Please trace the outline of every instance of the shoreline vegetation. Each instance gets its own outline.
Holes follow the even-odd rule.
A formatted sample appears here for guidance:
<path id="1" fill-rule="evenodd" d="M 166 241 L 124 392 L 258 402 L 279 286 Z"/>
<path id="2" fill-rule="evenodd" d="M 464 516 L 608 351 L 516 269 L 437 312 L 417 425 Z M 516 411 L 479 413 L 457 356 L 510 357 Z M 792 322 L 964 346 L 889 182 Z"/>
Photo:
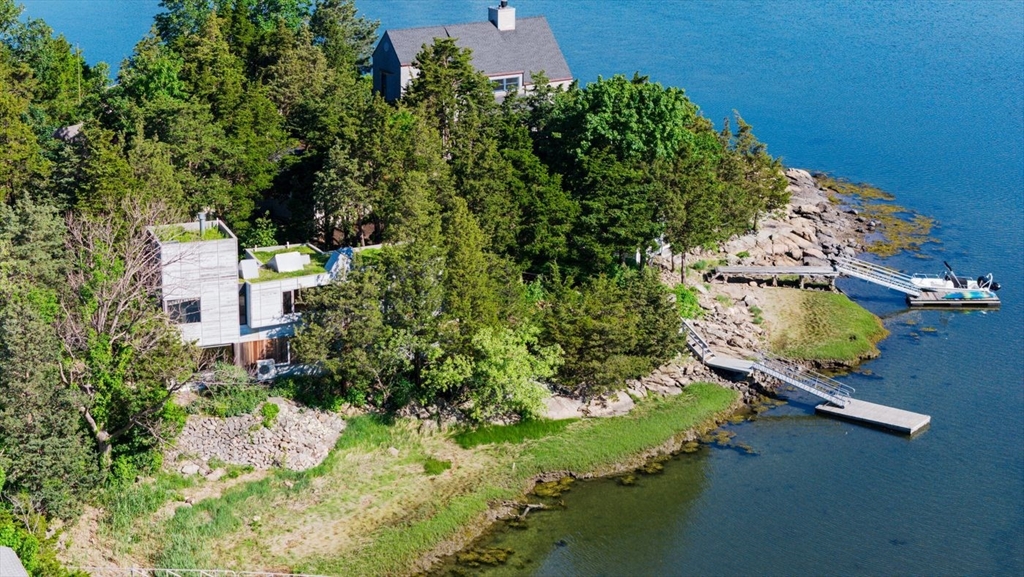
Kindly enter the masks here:
<path id="1" fill-rule="evenodd" d="M 761 412 L 776 402 L 743 383 L 732 383 L 696 370 L 703 367 L 691 359 L 673 361 L 692 368 L 693 380 L 709 377 L 715 382 L 693 382 L 676 395 L 646 394 L 643 399 L 628 388 L 637 405 L 623 416 L 561 421 L 542 421 L 468 428 L 447 426 L 440 430 L 431 419 L 400 418 L 390 421 L 378 415 L 350 413 L 348 426 L 325 461 L 307 472 L 235 470 L 233 478 L 212 483 L 204 479 L 190 480 L 171 474 L 128 490 L 127 502 L 141 490 L 149 501 L 140 508 L 123 510 L 113 526 L 99 514 L 101 548 L 146 565 L 182 567 L 265 568 L 311 573 L 358 575 L 401 575 L 447 567 L 463 558 L 468 563 L 479 562 L 478 545 L 499 520 L 518 519 L 528 511 L 534 492 L 557 491 L 567 479 L 640 474 L 657 471 L 659 458 L 688 448 L 724 422 L 742 420 L 742 412 Z M 708 265 L 697 264 L 688 270 L 687 284 L 695 297 L 684 306 L 698 311 L 703 323 L 726 330 L 760 330 L 759 341 L 776 353 L 830 368 L 849 367 L 878 353 L 874 345 L 887 334 L 879 319 L 843 295 L 826 291 L 729 283 L 702 283 Z M 724 252 L 701 256 L 709 262 L 726 257 Z M 852 222 L 853 215 L 834 226 L 838 233 Z M 672 284 L 679 278 L 666 270 L 663 279 Z M 159 523 L 151 529 L 142 528 L 154 517 Z M 851 229 L 850 243 L 863 237 Z M 744 314 L 740 329 L 734 316 Z"/>
<path id="2" fill-rule="evenodd" d="M 679 87 L 666 87 L 638 72 L 556 87 L 532 73 L 533 91 L 496 100 L 491 81 L 474 66 L 472 52 L 446 37 L 424 46 L 413 62 L 419 72 L 396 102 L 385 102 L 366 76 L 380 24 L 361 17 L 354 0 L 161 2 L 162 12 L 113 79 L 40 20 L 23 19 L 15 0 L 0 0 L 0 120 L 8 136 L 0 167 L 0 543 L 15 548 L 32 576 L 66 577 L 72 567 L 138 566 L 398 573 L 413 571 L 468 542 L 487 521 L 512 508 L 532 481 L 599 474 L 638 462 L 669 439 L 722 418 L 734 403 L 758 403 L 767 391 L 758 383 L 730 382 L 685 357 L 679 317 L 690 315 L 720 352 L 748 358 L 774 345 L 806 357 L 865 357 L 881 334 L 843 297 L 807 297 L 781 313 L 765 284 L 711 283 L 706 274 L 719 263 L 823 266 L 832 257 L 919 247 L 927 222 L 865 188 L 834 180 L 831 192 L 804 170 L 785 169 L 737 112 L 717 127 Z M 214 315 L 208 290 L 178 296 L 160 285 L 170 263 L 155 254 L 149 227 L 185 222 L 201 211 L 227 226 L 204 234 L 167 229 L 177 240 L 213 240 L 230 229 L 241 247 L 316 246 L 318 250 L 380 246 L 356 252 L 345 278 L 264 301 L 299 313 L 294 332 L 270 330 L 261 355 L 302 367 L 267 390 L 231 351 L 243 336 L 232 320 L 209 341 L 206 322 L 235 318 L 235 290 L 222 293 Z M 334 448 L 331 426 L 314 433 L 304 425 L 322 418 L 345 428 Z M 783 324 L 828 319 L 823 331 L 784 331 Z M 464 445 L 451 439 L 454 428 L 487 426 Z M 200 324 L 204 347 L 182 337 L 181 323 Z M 562 426 L 538 420 L 555 414 L 581 420 Z M 820 344 L 831 331 L 844 343 Z"/>

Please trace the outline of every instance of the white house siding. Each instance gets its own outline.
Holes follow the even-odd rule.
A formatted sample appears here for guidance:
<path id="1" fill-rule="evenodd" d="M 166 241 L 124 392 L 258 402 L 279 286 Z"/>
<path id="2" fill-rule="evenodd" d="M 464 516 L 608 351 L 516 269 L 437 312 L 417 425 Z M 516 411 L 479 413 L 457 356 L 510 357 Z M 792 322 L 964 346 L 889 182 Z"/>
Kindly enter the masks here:
<path id="1" fill-rule="evenodd" d="M 217 346 L 235 343 L 239 340 L 237 249 L 237 240 L 233 236 L 227 239 L 186 242 L 159 243 L 162 265 L 162 294 L 164 302 L 182 299 L 199 299 L 201 322 L 178 325 L 185 340 L 194 342 L 201 347 Z"/>
<path id="2" fill-rule="evenodd" d="M 248 313 L 249 328 L 255 330 L 277 325 L 297 322 L 301 316 L 297 313 L 284 314 L 282 294 L 287 291 L 309 288 L 328 284 L 330 279 L 327 273 L 258 282 L 247 282 L 246 287 L 246 298 Z"/>

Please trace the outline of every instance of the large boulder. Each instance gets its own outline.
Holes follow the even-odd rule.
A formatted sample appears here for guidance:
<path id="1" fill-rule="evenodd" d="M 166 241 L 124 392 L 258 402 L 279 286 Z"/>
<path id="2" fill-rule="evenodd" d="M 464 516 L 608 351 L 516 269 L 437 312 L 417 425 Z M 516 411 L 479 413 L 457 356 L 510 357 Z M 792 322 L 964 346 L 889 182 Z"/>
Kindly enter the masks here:
<path id="1" fill-rule="evenodd" d="M 581 411 L 583 404 L 581 401 L 562 396 L 552 395 L 545 400 L 545 409 L 544 416 L 549 419 L 556 420 L 575 418 L 579 418 L 583 416 Z"/>
<path id="2" fill-rule="evenodd" d="M 588 404 L 585 410 L 586 414 L 592 417 L 608 417 L 624 415 L 630 411 L 635 405 L 634 401 L 628 394 L 623 391 L 619 391 L 606 398 L 599 398 L 595 399 Z"/>

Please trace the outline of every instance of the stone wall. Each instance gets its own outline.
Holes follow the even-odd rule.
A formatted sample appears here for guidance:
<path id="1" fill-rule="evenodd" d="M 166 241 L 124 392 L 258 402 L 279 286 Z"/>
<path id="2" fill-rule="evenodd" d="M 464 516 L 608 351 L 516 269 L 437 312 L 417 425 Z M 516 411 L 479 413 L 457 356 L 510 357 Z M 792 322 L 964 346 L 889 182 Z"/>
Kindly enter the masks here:
<path id="1" fill-rule="evenodd" d="M 271 398 L 267 402 L 276 404 L 280 410 L 271 428 L 264 427 L 262 416 L 257 409 L 254 414 L 225 418 L 195 415 L 190 417 L 174 445 L 166 454 L 166 462 L 173 463 L 185 474 L 210 473 L 209 460 L 215 459 L 227 464 L 249 465 L 259 470 L 279 466 L 298 471 L 309 469 L 323 461 L 345 427 L 345 422 L 336 414 L 300 407 L 282 398 Z"/>

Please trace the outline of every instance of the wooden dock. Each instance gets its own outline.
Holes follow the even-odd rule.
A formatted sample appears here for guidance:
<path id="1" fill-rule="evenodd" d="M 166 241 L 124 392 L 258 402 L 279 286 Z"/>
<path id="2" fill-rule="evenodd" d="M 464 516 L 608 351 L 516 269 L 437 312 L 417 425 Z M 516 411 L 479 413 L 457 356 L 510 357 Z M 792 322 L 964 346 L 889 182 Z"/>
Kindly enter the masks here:
<path id="1" fill-rule="evenodd" d="M 827 278 L 831 288 L 837 276 L 846 276 L 863 280 L 907 294 L 907 304 L 912 307 L 951 308 L 995 308 L 1000 306 L 1000 298 L 993 291 L 957 290 L 926 290 L 914 283 L 914 277 L 887 267 L 855 258 L 836 258 L 834 266 L 721 266 L 714 269 L 713 277 L 722 279 L 727 282 L 734 276 L 741 278 L 751 278 L 768 277 L 772 279 L 772 286 L 777 285 L 780 276 L 798 276 L 800 288 L 804 288 L 805 280 L 812 277 Z M 948 298 L 957 293 L 971 293 L 973 292 L 987 293 L 985 298 Z"/>
<path id="2" fill-rule="evenodd" d="M 822 403 L 816 407 L 815 411 L 844 419 L 867 424 L 910 435 L 914 435 L 929 426 L 931 420 L 930 416 L 850 398 L 845 407 L 838 407 L 828 403 Z"/>
<path id="3" fill-rule="evenodd" d="M 733 276 L 744 278 L 753 278 L 768 277 L 772 279 L 773 286 L 778 284 L 779 276 L 794 276 L 799 277 L 799 284 L 801 289 L 808 277 L 819 277 L 829 279 L 830 286 L 839 274 L 833 267 L 823 266 L 797 266 L 721 266 L 714 269 L 714 276 L 728 283 Z"/>
<path id="4" fill-rule="evenodd" d="M 807 276 L 820 276 L 833 277 L 839 274 L 833 267 L 827 266 L 720 266 L 715 269 L 716 274 L 721 275 L 742 275 L 761 276 L 784 275 Z"/>

